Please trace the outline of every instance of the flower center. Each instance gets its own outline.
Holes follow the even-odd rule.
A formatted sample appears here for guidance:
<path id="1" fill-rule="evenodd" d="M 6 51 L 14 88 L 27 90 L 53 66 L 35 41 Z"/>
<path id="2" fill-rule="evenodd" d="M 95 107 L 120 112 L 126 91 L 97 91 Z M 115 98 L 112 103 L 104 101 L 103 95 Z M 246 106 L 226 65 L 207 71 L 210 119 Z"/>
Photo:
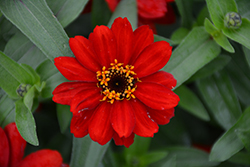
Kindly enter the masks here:
<path id="1" fill-rule="evenodd" d="M 114 63 L 110 63 L 111 68 L 106 69 L 105 65 L 102 69 L 102 71 L 97 71 L 97 80 L 99 81 L 97 84 L 98 87 L 102 88 L 102 91 L 101 91 L 104 96 L 102 100 L 100 101 L 104 101 L 106 100 L 112 104 L 113 104 L 115 100 L 121 100 L 125 99 L 129 100 L 136 97 L 133 94 L 136 88 L 135 83 L 141 80 L 137 79 L 139 78 L 135 79 L 133 76 L 137 74 L 133 71 L 134 67 L 135 66 L 129 65 L 125 65 L 127 66 L 123 67 L 123 63 L 118 63 L 116 59 L 115 58 Z"/>

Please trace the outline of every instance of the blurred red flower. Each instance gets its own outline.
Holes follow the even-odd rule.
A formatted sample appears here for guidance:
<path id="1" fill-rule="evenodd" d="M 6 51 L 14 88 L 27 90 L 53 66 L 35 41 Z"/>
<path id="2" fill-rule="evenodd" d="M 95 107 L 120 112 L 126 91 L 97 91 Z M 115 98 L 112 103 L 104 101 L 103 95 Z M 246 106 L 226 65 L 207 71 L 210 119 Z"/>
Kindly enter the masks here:
<path id="1" fill-rule="evenodd" d="M 4 129 L 4 131 L 0 126 L 0 140 L 1 138 L 0 145 L 0 166 L 3 167 L 69 167 L 69 165 L 61 163 L 63 162 L 62 158 L 59 152 L 47 149 L 44 149 L 33 153 L 27 156 L 23 159 L 25 147 L 26 147 L 26 141 L 23 139 L 18 131 L 15 123 L 9 123 Z"/>
<path id="2" fill-rule="evenodd" d="M 178 105 L 179 97 L 170 90 L 176 85 L 176 81 L 172 75 L 163 71 L 159 71 L 168 61 L 172 52 L 172 47 L 166 41 L 154 42 L 153 32 L 146 26 L 141 26 L 133 32 L 131 25 L 127 19 L 117 18 L 110 29 L 105 26 L 97 26 L 87 39 L 81 36 L 70 38 L 69 43 L 71 49 L 76 57 L 58 57 L 54 59 L 55 65 L 62 74 L 69 80 L 74 81 L 63 83 L 56 87 L 53 93 L 53 101 L 65 105 L 70 105 L 73 116 L 71 123 L 71 131 L 75 137 L 83 137 L 89 133 L 91 139 L 103 145 L 113 138 L 117 145 L 124 145 L 128 148 L 133 142 L 134 134 L 145 137 L 153 137 L 154 133 L 158 132 L 158 124 L 167 124 L 174 115 L 174 107 Z"/>
<path id="3" fill-rule="evenodd" d="M 171 24 L 175 22 L 176 18 L 174 11 L 170 3 L 176 1 L 174 0 L 137 0 L 138 12 L 138 24 L 139 26 L 144 25 L 149 25 L 155 34 L 156 32 L 155 23 L 162 24 Z M 107 3 L 111 11 L 113 12 L 120 1 L 121 0 L 105 0 Z"/>

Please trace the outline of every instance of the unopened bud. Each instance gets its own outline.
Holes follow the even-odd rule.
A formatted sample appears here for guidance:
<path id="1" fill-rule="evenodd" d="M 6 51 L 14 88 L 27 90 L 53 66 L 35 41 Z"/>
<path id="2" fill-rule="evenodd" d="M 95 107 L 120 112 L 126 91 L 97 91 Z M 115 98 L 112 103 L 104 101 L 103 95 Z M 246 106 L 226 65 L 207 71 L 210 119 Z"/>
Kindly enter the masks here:
<path id="1" fill-rule="evenodd" d="M 31 85 L 29 84 L 20 84 L 17 89 L 16 91 L 17 93 L 20 97 L 24 97 L 25 95 L 31 87 Z"/>
<path id="2" fill-rule="evenodd" d="M 226 14 L 224 21 L 225 26 L 229 28 L 236 29 L 240 27 L 242 23 L 241 17 L 238 13 L 234 12 L 230 12 Z"/>

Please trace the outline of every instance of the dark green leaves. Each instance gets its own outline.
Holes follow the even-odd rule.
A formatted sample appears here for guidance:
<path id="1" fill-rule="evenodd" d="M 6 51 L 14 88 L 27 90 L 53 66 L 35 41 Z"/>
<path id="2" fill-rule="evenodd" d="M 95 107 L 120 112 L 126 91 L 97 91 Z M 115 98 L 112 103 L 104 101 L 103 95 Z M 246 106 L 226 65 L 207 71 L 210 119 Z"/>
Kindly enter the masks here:
<path id="1" fill-rule="evenodd" d="M 151 140 L 151 138 L 147 138 L 141 137 L 136 135 L 134 139 L 134 143 L 128 148 L 125 149 L 124 154 L 125 159 L 127 166 L 141 167 L 145 167 L 166 157 L 167 156 L 167 152 L 165 151 L 152 151 L 148 152 L 149 147 Z"/>
<path id="2" fill-rule="evenodd" d="M 97 25 L 107 25 L 112 14 L 112 13 L 109 8 L 107 2 L 104 0 L 96 0 L 91 3 L 93 3 L 92 6 L 92 12 L 91 14 L 93 27 L 95 27 Z M 100 13 L 101 11 L 101 15 Z"/>
<path id="3" fill-rule="evenodd" d="M 23 100 L 19 100 L 15 102 L 16 110 L 16 117 L 15 121 L 19 132 L 24 139 L 31 144 L 36 145 L 37 147 L 38 143 L 39 145 L 36 133 L 36 127 L 34 119 L 32 114 L 30 110 L 22 101 Z"/>
<path id="4" fill-rule="evenodd" d="M 211 34 L 213 38 L 216 42 L 218 44 L 223 48 L 229 52 L 234 52 L 234 48 L 233 48 L 225 35 L 219 30 L 207 19 L 205 19 L 205 21 L 204 25 L 207 32 Z"/>
<path id="5" fill-rule="evenodd" d="M 214 145 L 211 152 L 210 156 L 210 160 L 217 161 L 223 161 L 229 158 L 236 153 L 241 150 L 244 146 L 244 144 L 246 148 L 249 149 L 249 143 L 250 145 L 249 136 L 249 130 L 250 112 L 250 108 L 249 108 L 244 111 L 244 112 L 235 125 L 231 128 L 225 133 L 223 135 Z M 244 140 L 247 138 L 248 138 L 248 140 Z"/>
<path id="6" fill-rule="evenodd" d="M 3 14 L 17 27 L 45 54 L 48 58 L 52 60 L 56 57 L 60 55 L 65 55 L 70 56 L 72 54 L 68 46 L 68 38 L 62 27 L 48 7 L 45 1 L 35 0 L 31 1 L 31 0 L 16 1 L 2 0 L 0 3 L 0 8 Z"/>
<path id="7" fill-rule="evenodd" d="M 203 27 L 198 27 L 193 29 L 181 43 L 173 52 L 169 62 L 167 64 L 163 69 L 165 71 L 169 72 L 174 75 L 174 76 L 177 80 L 177 87 L 179 86 L 189 78 L 197 71 L 201 68 L 206 64 L 212 60 L 217 56 L 218 56 L 220 52 L 220 48 L 213 40 L 209 39 L 209 34 L 205 31 Z"/>
<path id="8" fill-rule="evenodd" d="M 55 88 L 56 86 L 65 81 L 67 81 L 62 75 L 56 68 L 52 62 L 48 60 L 47 60 L 42 63 L 41 64 L 36 70 L 36 72 L 40 75 L 41 79 L 41 81 L 45 81 L 46 83 L 45 88 L 42 90 L 41 95 L 41 96 L 45 98 L 52 97 L 52 92 Z"/>
<path id="9" fill-rule="evenodd" d="M 154 166 L 165 167 L 169 167 L 165 164 L 174 164 L 174 160 L 176 164 L 176 167 L 205 167 L 216 166 L 219 164 L 215 162 L 209 162 L 208 158 L 208 154 L 205 152 L 197 149 L 184 147 L 168 147 L 170 148 L 163 149 L 165 150 L 169 153 L 167 157 L 163 160 L 158 163 Z"/>
<path id="10" fill-rule="evenodd" d="M 77 167 L 96 167 L 100 165 L 102 158 L 105 153 L 107 148 L 109 145 L 109 143 L 105 144 L 107 145 L 102 146 L 95 142 L 91 140 L 89 136 L 85 136 L 84 138 L 74 138 L 73 141 L 73 147 L 71 161 L 70 166 Z"/>
<path id="11" fill-rule="evenodd" d="M 189 29 L 191 28 L 192 24 L 193 17 L 192 16 L 192 6 L 193 0 L 178 0 L 174 1 L 176 2 L 178 9 L 182 17 L 181 16 L 182 20 L 182 26 Z"/>
<path id="12" fill-rule="evenodd" d="M 70 111 L 70 106 L 63 105 L 59 104 L 57 104 L 57 116 L 60 127 L 62 133 L 64 133 L 69 126 L 72 116 L 72 113 Z"/>
<path id="13" fill-rule="evenodd" d="M 1 52 L 0 53 L 0 78 L 4 78 L 0 83 L 0 87 L 4 89 L 8 94 L 10 96 L 13 98 L 18 98 L 18 96 L 16 92 L 17 87 L 22 83 L 27 84 L 34 84 L 32 81 L 32 75 L 31 75 L 23 68 L 17 63 L 11 59 Z"/>
<path id="14" fill-rule="evenodd" d="M 47 0 L 47 3 L 48 5 L 54 13 L 54 14 L 57 18 L 60 23 L 61 23 L 62 27 L 65 27 L 75 19 L 83 10 L 88 1 L 89 0 Z"/>
<path id="15" fill-rule="evenodd" d="M 118 17 L 127 17 L 131 24 L 133 29 L 136 29 L 137 27 L 138 22 L 137 19 L 137 9 L 136 0 L 127 0 L 125 1 L 121 1 L 116 8 L 113 14 L 110 19 L 109 24 L 108 22 L 108 27 L 112 27 L 111 26 L 114 20 Z"/>
<path id="16" fill-rule="evenodd" d="M 212 76 L 202 79 L 201 80 L 196 83 L 198 83 L 198 87 L 206 103 L 210 109 L 218 123 L 225 129 L 228 129 L 232 127 L 236 122 L 240 116 L 241 115 L 241 111 L 240 106 L 233 87 L 231 82 L 226 72 L 222 71 L 218 72 L 217 72 Z"/>
<path id="17" fill-rule="evenodd" d="M 183 85 L 174 90 L 176 91 L 175 92 L 180 98 L 179 106 L 183 108 L 190 113 L 200 118 L 201 119 L 208 121 L 210 119 L 208 114 L 205 108 L 198 97 L 197 97 L 195 93 L 194 93 L 185 86 Z"/>

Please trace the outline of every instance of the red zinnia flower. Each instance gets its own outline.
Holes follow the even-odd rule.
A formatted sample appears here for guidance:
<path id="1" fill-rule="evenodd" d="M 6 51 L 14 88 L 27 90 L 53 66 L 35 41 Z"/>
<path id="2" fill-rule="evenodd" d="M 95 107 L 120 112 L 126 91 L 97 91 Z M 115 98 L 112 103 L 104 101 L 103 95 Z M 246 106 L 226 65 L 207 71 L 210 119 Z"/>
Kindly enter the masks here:
<path id="1" fill-rule="evenodd" d="M 70 167 L 67 165 L 62 163 L 62 158 L 59 152 L 47 149 L 41 150 L 33 153 L 29 155 L 23 159 L 24 152 L 26 145 L 26 141 L 23 139 L 18 131 L 15 123 L 9 123 L 4 129 L 4 130 L 0 127 L 0 159 L 0 166 L 3 167 Z"/>
<path id="2" fill-rule="evenodd" d="M 176 85 L 176 81 L 171 74 L 163 71 L 159 71 L 168 61 L 172 52 L 172 47 L 166 41 L 154 42 L 153 32 L 146 26 L 141 26 L 133 32 L 132 28 L 127 18 L 117 18 L 110 29 L 105 26 L 97 26 L 87 39 L 81 36 L 70 38 L 69 43 L 71 49 L 76 57 L 59 57 L 55 58 L 55 65 L 62 74 L 69 80 L 75 81 L 73 82 L 66 82 L 59 85 L 53 92 L 53 101 L 62 104 L 71 106 L 70 110 L 73 114 L 71 125 L 71 131 L 75 137 L 83 137 L 88 134 L 95 141 L 103 145 L 113 138 L 117 145 L 124 145 L 128 148 L 133 142 L 134 134 L 145 137 L 152 137 L 158 130 L 158 124 L 167 124 L 169 120 L 174 114 L 174 108 L 178 103 L 179 97 L 170 90 Z"/>

